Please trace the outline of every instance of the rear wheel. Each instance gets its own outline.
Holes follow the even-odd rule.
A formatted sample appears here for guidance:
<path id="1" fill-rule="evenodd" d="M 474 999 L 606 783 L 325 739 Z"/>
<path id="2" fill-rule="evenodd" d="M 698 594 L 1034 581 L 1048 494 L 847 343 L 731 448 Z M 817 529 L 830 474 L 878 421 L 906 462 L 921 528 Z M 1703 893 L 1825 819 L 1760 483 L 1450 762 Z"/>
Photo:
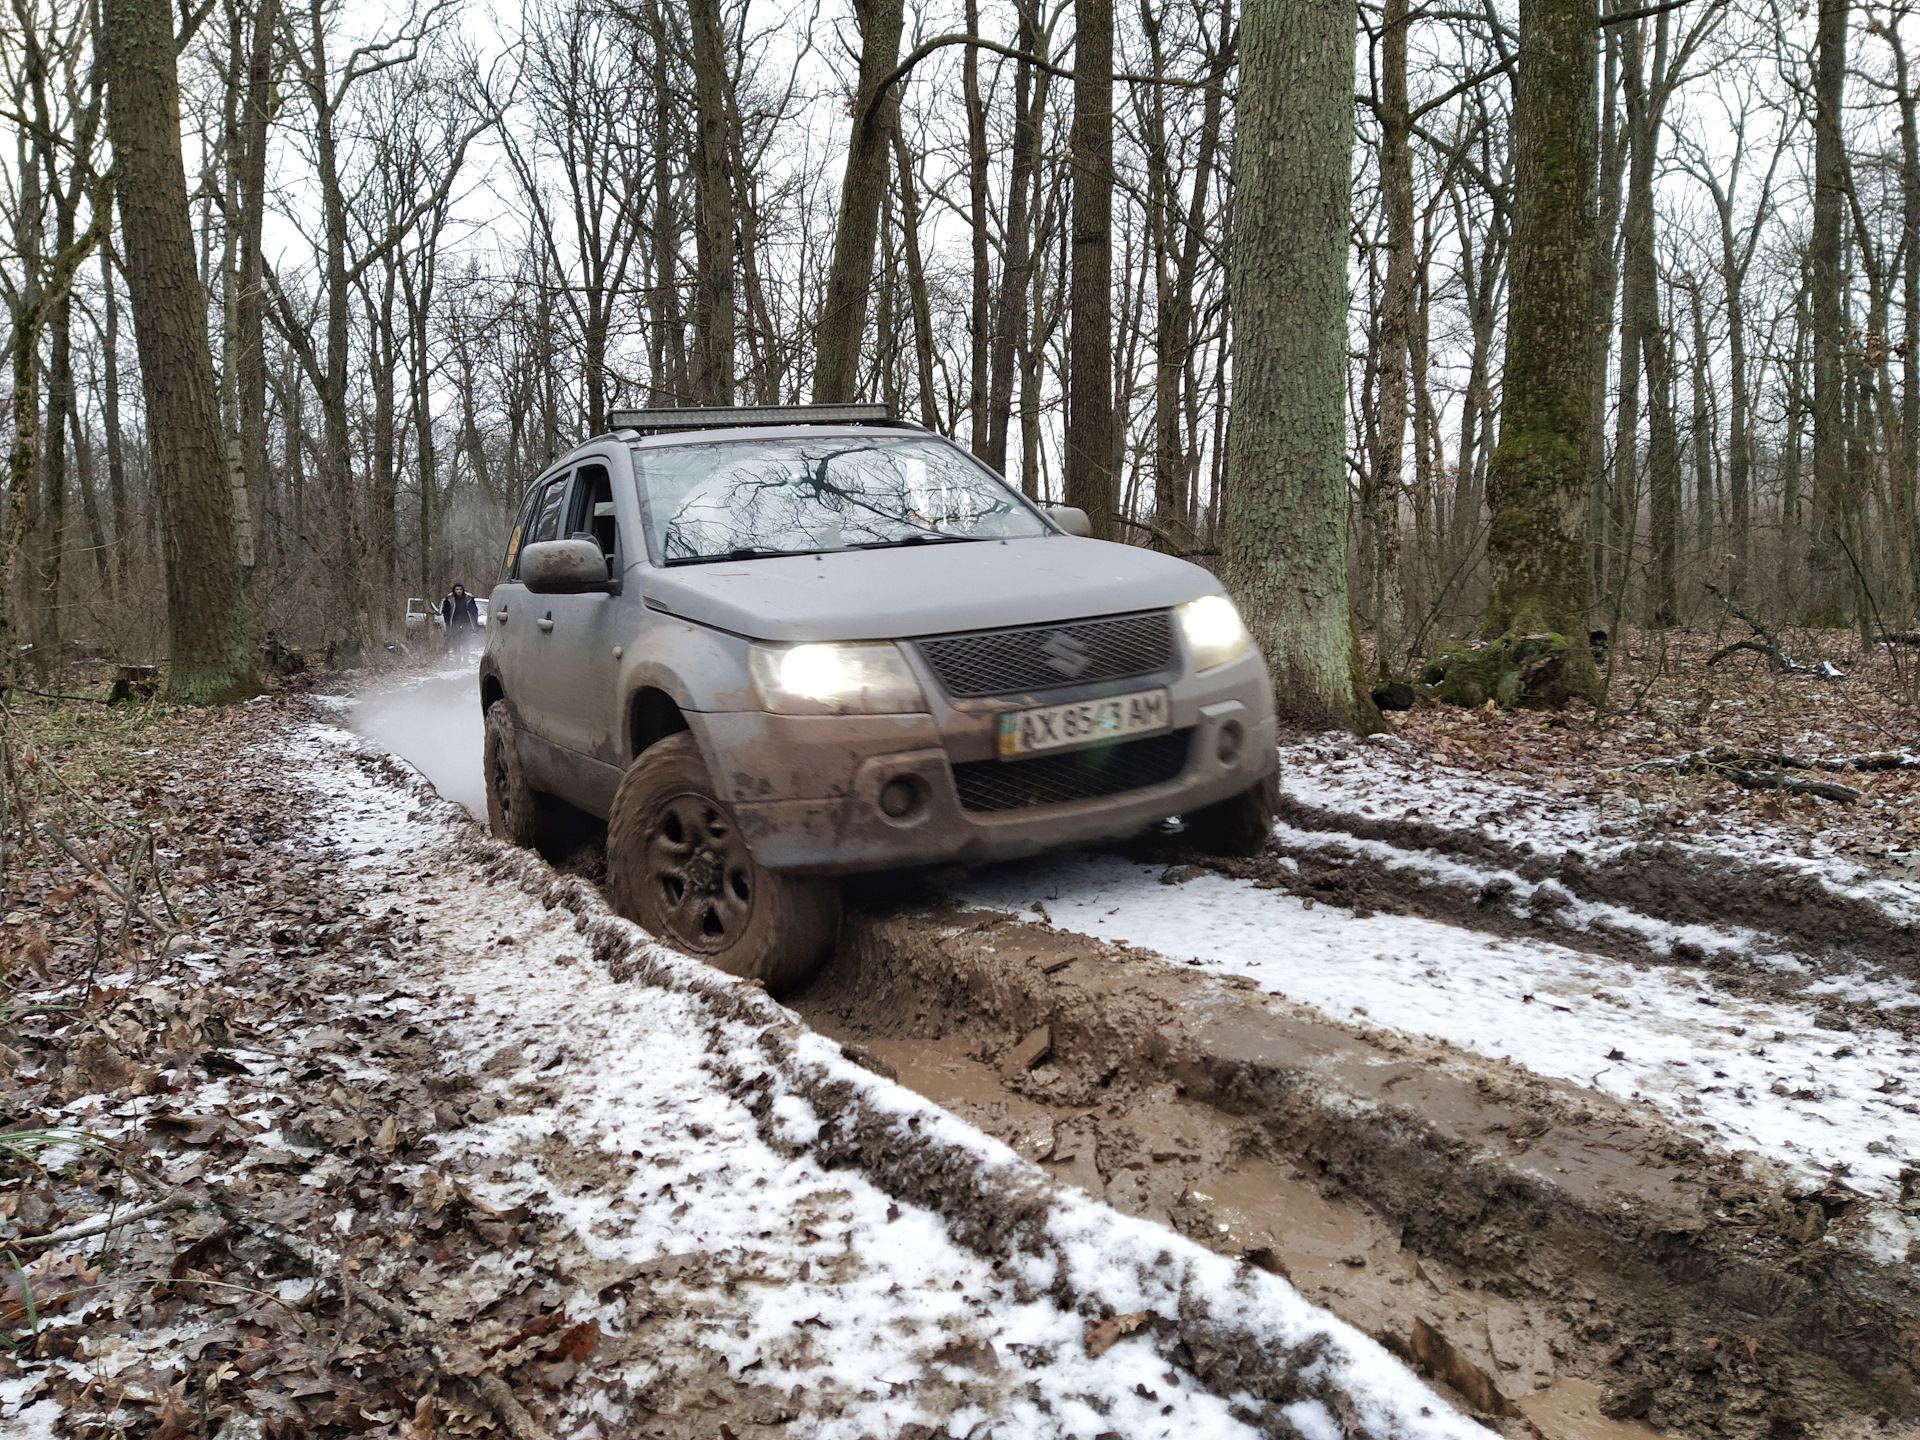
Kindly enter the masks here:
<path id="1" fill-rule="evenodd" d="M 628 769 L 616 793 L 608 823 L 608 883 L 615 909 L 665 942 L 734 975 L 762 981 L 770 991 L 788 990 L 807 980 L 831 955 L 840 917 L 839 887 L 834 881 L 789 876 L 763 868 L 753 857 L 728 806 L 719 798 L 693 735 L 682 731 L 651 746 Z"/>
<path id="2" fill-rule="evenodd" d="M 1254 786 L 1239 794 L 1184 816 L 1184 837 L 1195 849 L 1207 854 L 1232 857 L 1252 857 L 1262 853 L 1273 831 L 1277 810 L 1278 776 L 1270 774 Z"/>
<path id="3" fill-rule="evenodd" d="M 532 788 L 527 779 L 518 749 L 518 727 L 511 707 L 505 699 L 495 701 L 487 710 L 483 751 L 489 828 L 494 836 L 528 848 L 536 846 L 549 832 L 555 806 L 553 799 Z"/>

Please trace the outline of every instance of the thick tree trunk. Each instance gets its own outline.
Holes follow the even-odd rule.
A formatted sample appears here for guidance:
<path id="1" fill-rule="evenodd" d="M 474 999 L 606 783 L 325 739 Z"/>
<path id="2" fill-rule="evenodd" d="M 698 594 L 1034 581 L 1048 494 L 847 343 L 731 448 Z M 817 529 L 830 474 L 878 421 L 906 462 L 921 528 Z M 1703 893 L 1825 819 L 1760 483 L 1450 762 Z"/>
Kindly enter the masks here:
<path id="1" fill-rule="evenodd" d="M 1111 0 L 1076 0 L 1074 107 L 1070 144 L 1072 172 L 1071 267 L 1066 424 L 1064 439 L 1064 502 L 1085 511 L 1097 538 L 1117 538 L 1119 500 L 1113 420 L 1112 252 L 1113 132 L 1112 103 L 1113 14 Z"/>
<path id="2" fill-rule="evenodd" d="M 171 8 L 166 0 L 104 0 L 102 41 L 127 279 L 143 378 L 151 459 L 161 506 L 171 648 L 169 695 L 195 704 L 227 701 L 255 693 L 242 584 L 234 549 L 215 381 L 206 336 L 203 294 L 196 272 L 182 157 L 179 98 Z"/>
<path id="3" fill-rule="evenodd" d="M 1852 509 L 1847 472 L 1843 350 L 1846 341 L 1843 303 L 1844 139 L 1842 128 L 1849 0 L 1820 0 L 1814 83 L 1814 196 L 1808 256 L 1810 290 L 1813 391 L 1812 517 L 1807 560 L 1810 589 L 1805 620 L 1812 625 L 1843 625 L 1851 618 L 1852 580 L 1841 543 Z"/>
<path id="4" fill-rule="evenodd" d="M 1279 711 L 1292 724 L 1368 728 L 1377 722 L 1357 679 L 1360 665 L 1347 588 L 1347 490 L 1344 458 L 1349 224 L 1353 122 L 1355 11 L 1337 0 L 1254 0 L 1243 11 L 1234 173 L 1236 184 L 1230 280 L 1235 337 L 1234 403 L 1220 516 L 1221 573 L 1271 666 Z"/>
<path id="5" fill-rule="evenodd" d="M 862 46 L 858 83 L 853 98 L 854 123 L 847 154 L 831 262 L 820 324 L 817 330 L 813 397 L 816 403 L 838 403 L 856 400 L 881 201 L 886 189 L 890 139 L 897 122 L 898 101 L 892 93 L 873 103 L 880 83 L 896 65 L 903 24 L 903 0 L 853 0 Z"/>
<path id="6" fill-rule="evenodd" d="M 1562 663 L 1522 682 L 1521 703 L 1558 704 L 1575 695 L 1604 698 L 1586 638 L 1589 602 L 1585 540 L 1591 390 L 1589 373 L 1592 246 L 1596 221 L 1596 0 L 1522 0 L 1514 110 L 1514 237 L 1500 439 L 1488 469 L 1488 496 L 1494 517 L 1489 541 L 1495 581 L 1480 625 L 1484 636 L 1547 631 L 1565 637 Z"/>
<path id="7" fill-rule="evenodd" d="M 696 403 L 727 405 L 734 404 L 735 291 L 733 270 L 735 242 L 734 194 L 727 137 L 727 92 L 729 84 L 724 33 L 718 0 L 689 0 L 696 115 L 694 158 L 698 212 L 696 218 L 696 250 L 698 269 L 695 288 L 693 381 Z"/>

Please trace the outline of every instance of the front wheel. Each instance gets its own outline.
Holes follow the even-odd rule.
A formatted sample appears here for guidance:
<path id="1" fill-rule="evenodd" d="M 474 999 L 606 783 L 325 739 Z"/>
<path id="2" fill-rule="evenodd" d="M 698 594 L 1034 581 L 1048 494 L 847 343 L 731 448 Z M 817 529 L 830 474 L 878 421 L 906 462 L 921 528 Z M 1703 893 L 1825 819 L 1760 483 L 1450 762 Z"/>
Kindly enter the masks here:
<path id="1" fill-rule="evenodd" d="M 1272 834 L 1277 812 L 1278 776 L 1272 773 L 1255 785 L 1237 795 L 1200 809 L 1184 817 L 1184 838 L 1197 850 L 1210 855 L 1247 858 L 1261 854 Z"/>
<path id="2" fill-rule="evenodd" d="M 806 981 L 831 955 L 840 917 L 840 891 L 834 881 L 787 876 L 764 868 L 754 859 L 727 804 L 719 798 L 693 735 L 682 731 L 651 746 L 629 766 L 616 793 L 608 823 L 608 883 L 615 910 L 664 941 L 734 975 L 763 982 L 770 991 L 788 990 Z"/>

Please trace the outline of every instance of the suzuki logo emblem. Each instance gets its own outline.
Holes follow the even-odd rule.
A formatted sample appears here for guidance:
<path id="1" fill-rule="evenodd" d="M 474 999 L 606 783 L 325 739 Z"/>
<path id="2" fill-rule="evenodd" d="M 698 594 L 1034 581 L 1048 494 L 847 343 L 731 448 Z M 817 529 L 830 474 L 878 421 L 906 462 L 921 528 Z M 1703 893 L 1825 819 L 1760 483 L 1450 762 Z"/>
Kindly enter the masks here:
<path id="1" fill-rule="evenodd" d="M 1067 679 L 1077 678 L 1089 668 L 1094 661 L 1085 643 L 1064 631 L 1054 631 L 1040 648 L 1049 666 Z"/>

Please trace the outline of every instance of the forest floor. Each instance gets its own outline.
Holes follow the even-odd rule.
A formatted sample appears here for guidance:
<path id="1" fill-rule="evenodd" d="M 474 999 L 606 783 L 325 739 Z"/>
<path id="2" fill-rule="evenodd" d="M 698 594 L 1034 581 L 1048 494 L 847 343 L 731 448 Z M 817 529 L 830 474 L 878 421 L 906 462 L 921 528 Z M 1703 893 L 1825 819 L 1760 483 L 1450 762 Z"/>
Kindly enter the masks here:
<path id="1" fill-rule="evenodd" d="M 1373 739 L 1299 736 L 1283 750 L 1285 806 L 1268 856 L 1207 863 L 1166 835 L 1107 850 L 861 888 L 836 962 L 788 1008 L 654 945 L 600 902 L 593 842 L 544 859 L 503 848 L 472 823 L 479 710 L 458 669 L 338 681 L 220 713 L 18 701 L 7 716 L 0 1015 L 0 1431 L 25 1435 L 721 1435 L 1390 1435 L 1903 1434 L 1920 1414 L 1920 969 L 1907 673 L 1784 633 L 1781 648 L 1843 672 L 1780 671 L 1746 651 L 1708 668 L 1709 636 L 1630 636 L 1615 658 L 1614 715 L 1410 711 Z M 1842 784 L 1859 799 L 1742 788 L 1732 771 Z"/>

